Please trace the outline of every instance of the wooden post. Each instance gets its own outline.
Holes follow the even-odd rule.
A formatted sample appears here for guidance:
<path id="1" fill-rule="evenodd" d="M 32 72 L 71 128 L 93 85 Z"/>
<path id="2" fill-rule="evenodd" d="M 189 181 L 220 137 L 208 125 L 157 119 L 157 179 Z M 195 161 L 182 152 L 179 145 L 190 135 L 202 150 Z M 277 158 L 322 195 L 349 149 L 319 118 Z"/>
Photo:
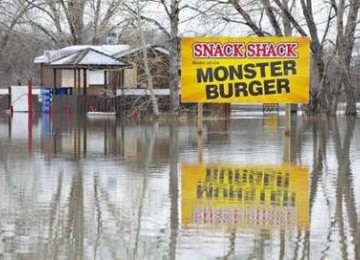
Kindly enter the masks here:
<path id="1" fill-rule="evenodd" d="M 87 84 L 88 86 L 87 77 L 87 70 L 85 67 L 83 70 L 83 83 L 84 87 L 83 92 L 83 98 L 81 99 L 83 103 L 82 108 L 83 111 L 81 111 L 87 113 Z"/>
<path id="2" fill-rule="evenodd" d="M 28 118 L 28 154 L 30 155 L 32 154 L 33 144 L 33 130 L 32 126 L 33 122 L 32 117 L 32 111 L 31 113 L 29 109 Z"/>
<path id="3" fill-rule="evenodd" d="M 78 86 L 77 92 L 77 96 L 79 96 L 81 92 L 81 70 L 79 69 L 77 69 L 78 78 L 78 82 L 77 86 Z"/>
<path id="4" fill-rule="evenodd" d="M 108 78 L 107 74 L 107 70 L 104 70 L 104 85 L 106 89 L 107 87 L 108 83 L 107 76 Z"/>
<path id="5" fill-rule="evenodd" d="M 53 68 L 53 85 L 54 83 L 53 89 L 54 93 L 53 93 L 55 96 L 55 91 L 57 83 L 57 72 L 56 68 Z"/>
<path id="6" fill-rule="evenodd" d="M 77 82 L 77 78 L 76 69 L 73 70 L 74 74 L 73 77 L 74 81 L 73 85 L 74 83 L 73 89 L 76 90 Z"/>
<path id="7" fill-rule="evenodd" d="M 29 113 L 32 113 L 33 111 L 33 101 L 32 97 L 33 99 L 32 94 L 32 80 L 28 80 L 28 109 Z"/>
<path id="8" fill-rule="evenodd" d="M 290 135 L 291 129 L 291 104 L 286 104 L 285 111 L 285 134 L 286 136 Z"/>
<path id="9" fill-rule="evenodd" d="M 198 110 L 197 123 L 197 127 L 198 145 L 198 154 L 199 162 L 202 162 L 203 156 L 203 105 L 202 103 L 198 103 Z"/>
<path id="10" fill-rule="evenodd" d="M 44 70 L 43 72 L 44 68 L 44 63 L 41 63 L 40 66 L 40 86 L 43 87 L 44 87 Z"/>
<path id="11" fill-rule="evenodd" d="M 28 80 L 28 154 L 32 154 L 33 141 L 32 136 L 32 123 L 33 125 L 32 116 L 33 109 L 32 90 L 32 80 Z"/>
<path id="12" fill-rule="evenodd" d="M 13 112 L 12 97 L 11 91 L 11 87 L 8 87 L 8 91 L 9 97 L 8 101 L 9 103 L 8 102 L 9 106 L 10 116 L 12 116 Z"/>
<path id="13" fill-rule="evenodd" d="M 83 91 L 83 95 L 86 96 L 87 94 L 87 72 L 85 67 L 83 70 L 83 89 L 84 87 Z"/>
<path id="14" fill-rule="evenodd" d="M 285 109 L 285 140 L 284 159 L 285 163 L 291 164 L 291 104 L 286 104 Z"/>

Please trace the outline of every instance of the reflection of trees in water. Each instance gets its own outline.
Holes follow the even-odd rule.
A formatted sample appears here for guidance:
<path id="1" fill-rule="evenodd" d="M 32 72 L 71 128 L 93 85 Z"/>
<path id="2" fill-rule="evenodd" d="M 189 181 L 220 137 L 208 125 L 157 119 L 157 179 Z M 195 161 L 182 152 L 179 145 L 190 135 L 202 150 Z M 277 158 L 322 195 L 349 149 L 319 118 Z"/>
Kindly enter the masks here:
<path id="1" fill-rule="evenodd" d="M 326 161 L 326 150 L 327 146 L 326 144 L 328 137 L 328 131 L 329 127 L 328 121 L 321 118 L 310 118 L 310 122 L 306 122 L 311 128 L 313 140 L 312 139 L 313 151 L 313 156 L 312 163 L 313 161 L 312 170 L 310 174 L 311 181 L 310 182 L 310 201 L 309 205 L 310 207 L 309 214 L 310 214 L 309 218 L 311 218 L 312 213 L 312 209 L 314 204 L 317 192 L 319 185 L 322 185 L 321 181 L 324 171 L 324 165 L 326 166 L 327 162 Z M 310 246 L 310 234 L 307 230 L 305 238 L 305 247 L 309 255 L 310 254 L 309 250 Z"/>
<path id="2" fill-rule="evenodd" d="M 136 259 L 138 256 L 138 252 L 140 240 L 140 236 L 142 220 L 143 209 L 145 201 L 145 199 L 148 183 L 148 178 L 147 173 L 150 166 L 151 161 L 152 161 L 154 149 L 155 139 L 158 128 L 158 123 L 155 123 L 151 132 L 149 140 L 149 145 L 145 155 L 145 170 L 143 173 L 143 180 L 142 187 L 139 194 L 139 203 L 137 215 L 137 225 L 135 243 L 133 251 L 133 255 L 132 257 Z"/>
<path id="3" fill-rule="evenodd" d="M 313 149 L 313 157 L 312 161 L 313 163 L 311 175 L 310 198 L 310 217 L 313 211 L 312 211 L 315 201 L 318 189 L 320 185 L 324 185 L 321 182 L 323 176 L 324 170 L 324 165 L 326 166 L 327 162 L 326 161 L 326 146 L 327 132 L 326 130 L 329 126 L 326 121 L 321 118 L 316 118 L 311 120 L 310 118 L 311 122 L 307 122 L 312 126 L 312 133 L 313 141 L 312 139 Z M 327 199 L 326 197 L 327 203 L 325 204 L 329 205 L 328 197 Z"/>
<path id="4" fill-rule="evenodd" d="M 309 230 L 304 230 L 306 231 L 297 231 L 297 234 L 296 239 L 294 243 L 295 243 L 294 255 L 293 259 L 309 259 L 310 252 L 309 251 L 309 238 L 310 234 Z"/>
<path id="5" fill-rule="evenodd" d="M 16 218 L 22 221 L 21 227 L 28 236 L 27 231 L 30 227 L 40 233 L 45 232 L 44 237 L 38 236 L 31 241 L 32 249 L 42 258 L 51 259 L 65 257 L 69 259 L 83 259 L 92 252 L 94 259 L 106 256 L 116 259 L 142 259 L 152 253 L 156 246 L 166 235 L 164 230 L 160 230 L 159 237 L 157 241 L 147 239 L 143 227 L 149 205 L 149 191 L 148 186 L 150 169 L 153 163 L 153 154 L 156 150 L 155 145 L 158 132 L 158 124 L 154 123 L 147 131 L 145 139 L 147 146 L 142 152 L 141 176 L 135 173 L 131 187 L 118 187 L 122 189 L 126 188 L 134 193 L 126 195 L 125 202 L 128 207 L 123 208 L 122 202 L 114 200 L 108 186 L 102 181 L 107 175 L 100 166 L 99 172 L 91 173 L 84 168 L 86 160 L 76 150 L 70 169 L 70 175 L 64 174 L 64 170 L 57 171 L 51 170 L 52 177 L 48 176 L 46 180 L 54 185 L 49 187 L 43 187 L 42 179 L 46 169 L 40 169 L 41 177 L 32 171 L 27 171 L 23 179 L 18 175 L 6 174 L 2 177 L 8 181 L 3 187 L 10 190 L 2 192 L 9 195 L 6 199 L 6 203 L 14 203 L 13 213 L 0 214 L 4 217 L 0 222 L 0 229 L 5 221 L 11 221 Z M 43 205 L 38 205 L 39 189 L 44 189 L 50 193 L 48 201 Z M 2 153 L 0 159 L 0 163 L 7 161 L 6 156 Z M 104 223 L 109 224 L 109 216 L 112 227 L 110 231 L 108 226 L 104 228 Z M 13 243 L 12 247 L 16 249 L 22 245 Z M 173 158 L 176 157 L 177 148 L 173 146 L 174 150 Z M 57 164 L 53 161 L 50 166 L 56 169 Z M 175 165 L 176 172 L 170 174 L 177 176 L 177 165 Z M 157 251 L 164 256 L 168 251 L 164 252 Z M 93 185 L 88 186 L 89 180 Z M 10 245 L 7 239 L 6 246 Z M 89 178 L 89 174 L 95 175 Z M 174 185 L 178 185 L 175 180 Z M 35 202 L 32 206 L 31 201 Z"/>
<path id="6" fill-rule="evenodd" d="M 310 199 L 310 212 L 315 200 L 316 193 L 323 174 L 323 168 L 326 163 L 326 147 L 327 133 L 326 128 L 327 130 L 329 126 L 326 120 L 318 119 L 311 122 L 312 126 L 313 140 L 312 145 L 313 143 L 313 170 L 311 173 Z"/>
<path id="7" fill-rule="evenodd" d="M 59 233 L 60 229 L 56 227 L 58 223 L 56 221 L 58 216 L 60 215 L 59 208 L 61 201 L 61 195 L 63 184 L 63 171 L 62 171 L 58 174 L 58 178 L 57 183 L 58 183 L 57 188 L 55 192 L 52 197 L 53 197 L 52 202 L 53 202 L 49 210 L 50 210 L 49 215 L 49 238 L 57 238 L 54 240 L 50 240 L 49 243 L 48 248 L 47 257 L 52 258 L 54 258 L 54 256 L 58 256 L 60 252 L 59 251 L 57 239 L 61 236 Z"/>
<path id="8" fill-rule="evenodd" d="M 235 253 L 236 239 L 236 229 L 232 229 L 234 230 L 231 230 L 229 240 L 229 247 L 228 251 L 224 257 L 224 260 L 231 259 L 235 257 Z"/>
<path id="9" fill-rule="evenodd" d="M 339 128 L 337 120 L 334 121 L 334 138 L 336 149 L 336 155 L 338 163 L 338 168 L 336 184 L 336 207 L 335 212 L 334 225 L 338 224 L 339 228 L 340 236 L 341 250 L 343 259 L 349 259 L 348 252 L 347 243 L 349 240 L 346 235 L 347 231 L 346 224 L 351 228 L 349 230 L 352 237 L 352 241 L 354 244 L 355 259 L 360 259 L 359 237 L 358 226 L 358 219 L 354 194 L 352 170 L 351 169 L 350 154 L 351 142 L 355 126 L 355 118 L 347 118 L 345 132 L 343 139 L 341 141 L 341 136 L 339 132 Z"/>
<path id="10" fill-rule="evenodd" d="M 353 178 L 350 159 L 351 143 L 355 126 L 355 118 L 346 118 L 343 133 L 341 134 L 341 127 L 338 122 L 339 119 L 335 117 L 328 120 L 317 120 L 312 123 L 313 131 L 313 171 L 311 175 L 310 200 L 310 215 L 312 212 L 317 194 L 320 189 L 324 191 L 327 209 L 331 218 L 330 226 L 328 228 L 327 240 L 324 248 L 321 252 L 322 257 L 327 257 L 331 252 L 331 244 L 334 243 L 334 237 L 338 231 L 341 256 L 344 259 L 353 258 L 348 254 L 351 252 L 350 243 L 352 243 L 355 256 L 355 259 L 360 259 L 360 247 L 359 249 L 360 236 L 356 206 Z M 325 186 L 327 178 L 332 178 L 330 168 L 334 162 L 329 159 L 327 155 L 329 138 L 332 132 L 335 146 L 337 164 L 336 177 L 333 183 L 335 193 L 334 195 L 326 193 L 327 190 Z M 331 204 L 334 204 L 334 209 L 331 208 Z"/>
<path id="11" fill-rule="evenodd" d="M 84 212 L 84 195 L 82 171 L 79 167 L 79 162 L 76 162 L 77 166 L 77 170 L 72 177 L 70 185 L 70 193 L 68 197 L 68 201 L 66 206 L 67 214 L 67 219 L 66 217 L 64 208 L 61 207 L 63 198 L 62 199 L 63 185 L 63 171 L 58 174 L 57 187 L 52 197 L 51 205 L 49 209 L 49 243 L 47 249 L 47 258 L 56 258 L 64 254 L 70 259 L 83 259 L 85 231 L 84 224 L 85 219 Z"/>
<path id="12" fill-rule="evenodd" d="M 169 192 L 171 197 L 170 220 L 170 232 L 169 259 L 176 259 L 176 248 L 177 240 L 179 225 L 179 220 L 178 205 L 179 195 L 178 164 L 178 126 L 176 122 L 172 122 L 170 128 L 170 141 L 169 145 L 170 153 L 170 169 L 169 176 L 170 174 L 169 183 Z"/>
<path id="13" fill-rule="evenodd" d="M 84 220 L 85 222 L 84 213 L 84 199 L 83 178 L 81 168 L 80 170 L 78 166 L 72 178 L 68 206 L 68 216 L 65 234 L 66 234 L 67 246 L 67 250 L 69 259 L 83 259 L 84 247 L 83 249 L 84 241 Z"/>
<path id="14" fill-rule="evenodd" d="M 99 174 L 96 174 L 93 181 L 94 203 L 96 222 L 90 224 L 97 230 L 94 247 L 94 256 L 101 255 L 103 247 L 107 248 L 115 258 L 118 245 L 115 244 L 102 234 L 102 212 L 108 212 L 113 216 L 118 234 L 125 233 L 126 216 L 120 212 L 123 212 L 116 203 L 111 202 L 109 193 L 106 188 L 101 185 Z M 76 172 L 71 183 L 71 188 L 69 196 L 68 211 L 68 216 L 65 233 L 69 255 L 73 259 L 77 258 L 74 252 L 83 253 L 84 249 L 80 247 L 85 243 L 84 228 L 84 203 L 83 198 L 84 194 L 82 179 L 82 173 Z M 154 124 L 150 130 L 146 128 L 145 138 L 147 142 L 147 146 L 142 155 L 142 162 L 144 162 L 143 181 L 138 193 L 133 204 L 139 206 L 136 214 L 137 218 L 137 225 L 135 243 L 132 252 L 133 257 L 136 257 L 140 241 L 141 222 L 143 211 L 143 206 L 145 198 L 148 180 L 146 171 L 150 166 L 153 156 L 156 135 L 158 128 L 158 124 Z M 81 151 L 86 152 L 86 124 L 78 122 L 78 127 L 74 129 L 74 155 L 77 165 L 81 159 Z M 62 179 L 59 177 L 57 190 L 52 205 L 50 216 L 51 230 L 59 231 L 59 226 L 65 225 L 63 223 L 55 222 L 61 203 L 58 198 L 62 191 Z M 53 244 L 49 250 L 53 254 L 58 251 L 58 240 L 64 234 L 56 234 L 55 240 L 51 240 Z M 108 132 L 107 125 L 107 121 L 104 122 L 104 154 L 107 155 L 107 136 Z M 111 131 L 111 134 L 116 134 L 116 131 Z M 104 239 L 107 243 L 101 243 Z M 127 252 L 132 251 L 128 248 Z M 52 233 L 50 237 L 54 236 Z"/>

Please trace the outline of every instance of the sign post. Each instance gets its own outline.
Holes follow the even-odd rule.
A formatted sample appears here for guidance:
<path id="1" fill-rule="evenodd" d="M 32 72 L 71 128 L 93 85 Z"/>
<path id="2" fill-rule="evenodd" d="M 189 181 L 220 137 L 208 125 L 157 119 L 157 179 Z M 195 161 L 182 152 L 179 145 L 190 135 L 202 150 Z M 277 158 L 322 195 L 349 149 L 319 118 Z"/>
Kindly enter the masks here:
<path id="1" fill-rule="evenodd" d="M 197 129 L 198 147 L 198 156 L 199 162 L 201 162 L 203 158 L 203 105 L 202 103 L 198 103 L 198 107 L 197 112 L 198 113 L 197 118 Z"/>
<path id="2" fill-rule="evenodd" d="M 28 105 L 29 113 L 32 113 L 33 109 L 32 91 L 32 80 L 28 80 Z"/>
<path id="3" fill-rule="evenodd" d="M 284 158 L 284 162 L 288 164 L 292 163 L 291 162 L 291 104 L 286 104 L 285 109 L 285 143 Z"/>

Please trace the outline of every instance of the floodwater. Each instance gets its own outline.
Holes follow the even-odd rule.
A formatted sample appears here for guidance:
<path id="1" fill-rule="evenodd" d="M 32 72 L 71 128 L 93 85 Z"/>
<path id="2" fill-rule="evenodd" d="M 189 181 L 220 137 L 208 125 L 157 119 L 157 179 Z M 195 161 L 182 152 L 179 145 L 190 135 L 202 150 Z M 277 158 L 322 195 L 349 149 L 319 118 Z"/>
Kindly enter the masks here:
<path id="1" fill-rule="evenodd" d="M 310 119 L 299 116 L 293 117 L 291 135 L 285 137 L 285 116 L 240 115 L 230 120 L 205 118 L 201 139 L 198 134 L 196 120 L 189 119 L 167 122 L 134 122 L 129 119 L 95 118 L 74 118 L 70 115 L 59 116 L 33 115 L 15 113 L 12 118 L 5 114 L 0 115 L 0 259 L 360 259 L 360 128 L 359 121 L 343 117 Z"/>

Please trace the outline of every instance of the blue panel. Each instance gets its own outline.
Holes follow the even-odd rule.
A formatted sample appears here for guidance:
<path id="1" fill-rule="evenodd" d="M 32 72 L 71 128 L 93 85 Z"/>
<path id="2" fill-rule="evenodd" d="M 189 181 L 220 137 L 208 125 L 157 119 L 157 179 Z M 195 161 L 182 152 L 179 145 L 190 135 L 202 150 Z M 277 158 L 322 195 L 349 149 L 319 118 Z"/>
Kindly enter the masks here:
<path id="1" fill-rule="evenodd" d="M 52 97 L 52 89 L 50 88 L 45 88 L 41 89 L 42 102 L 41 111 L 44 113 L 49 113 L 51 105 Z"/>

